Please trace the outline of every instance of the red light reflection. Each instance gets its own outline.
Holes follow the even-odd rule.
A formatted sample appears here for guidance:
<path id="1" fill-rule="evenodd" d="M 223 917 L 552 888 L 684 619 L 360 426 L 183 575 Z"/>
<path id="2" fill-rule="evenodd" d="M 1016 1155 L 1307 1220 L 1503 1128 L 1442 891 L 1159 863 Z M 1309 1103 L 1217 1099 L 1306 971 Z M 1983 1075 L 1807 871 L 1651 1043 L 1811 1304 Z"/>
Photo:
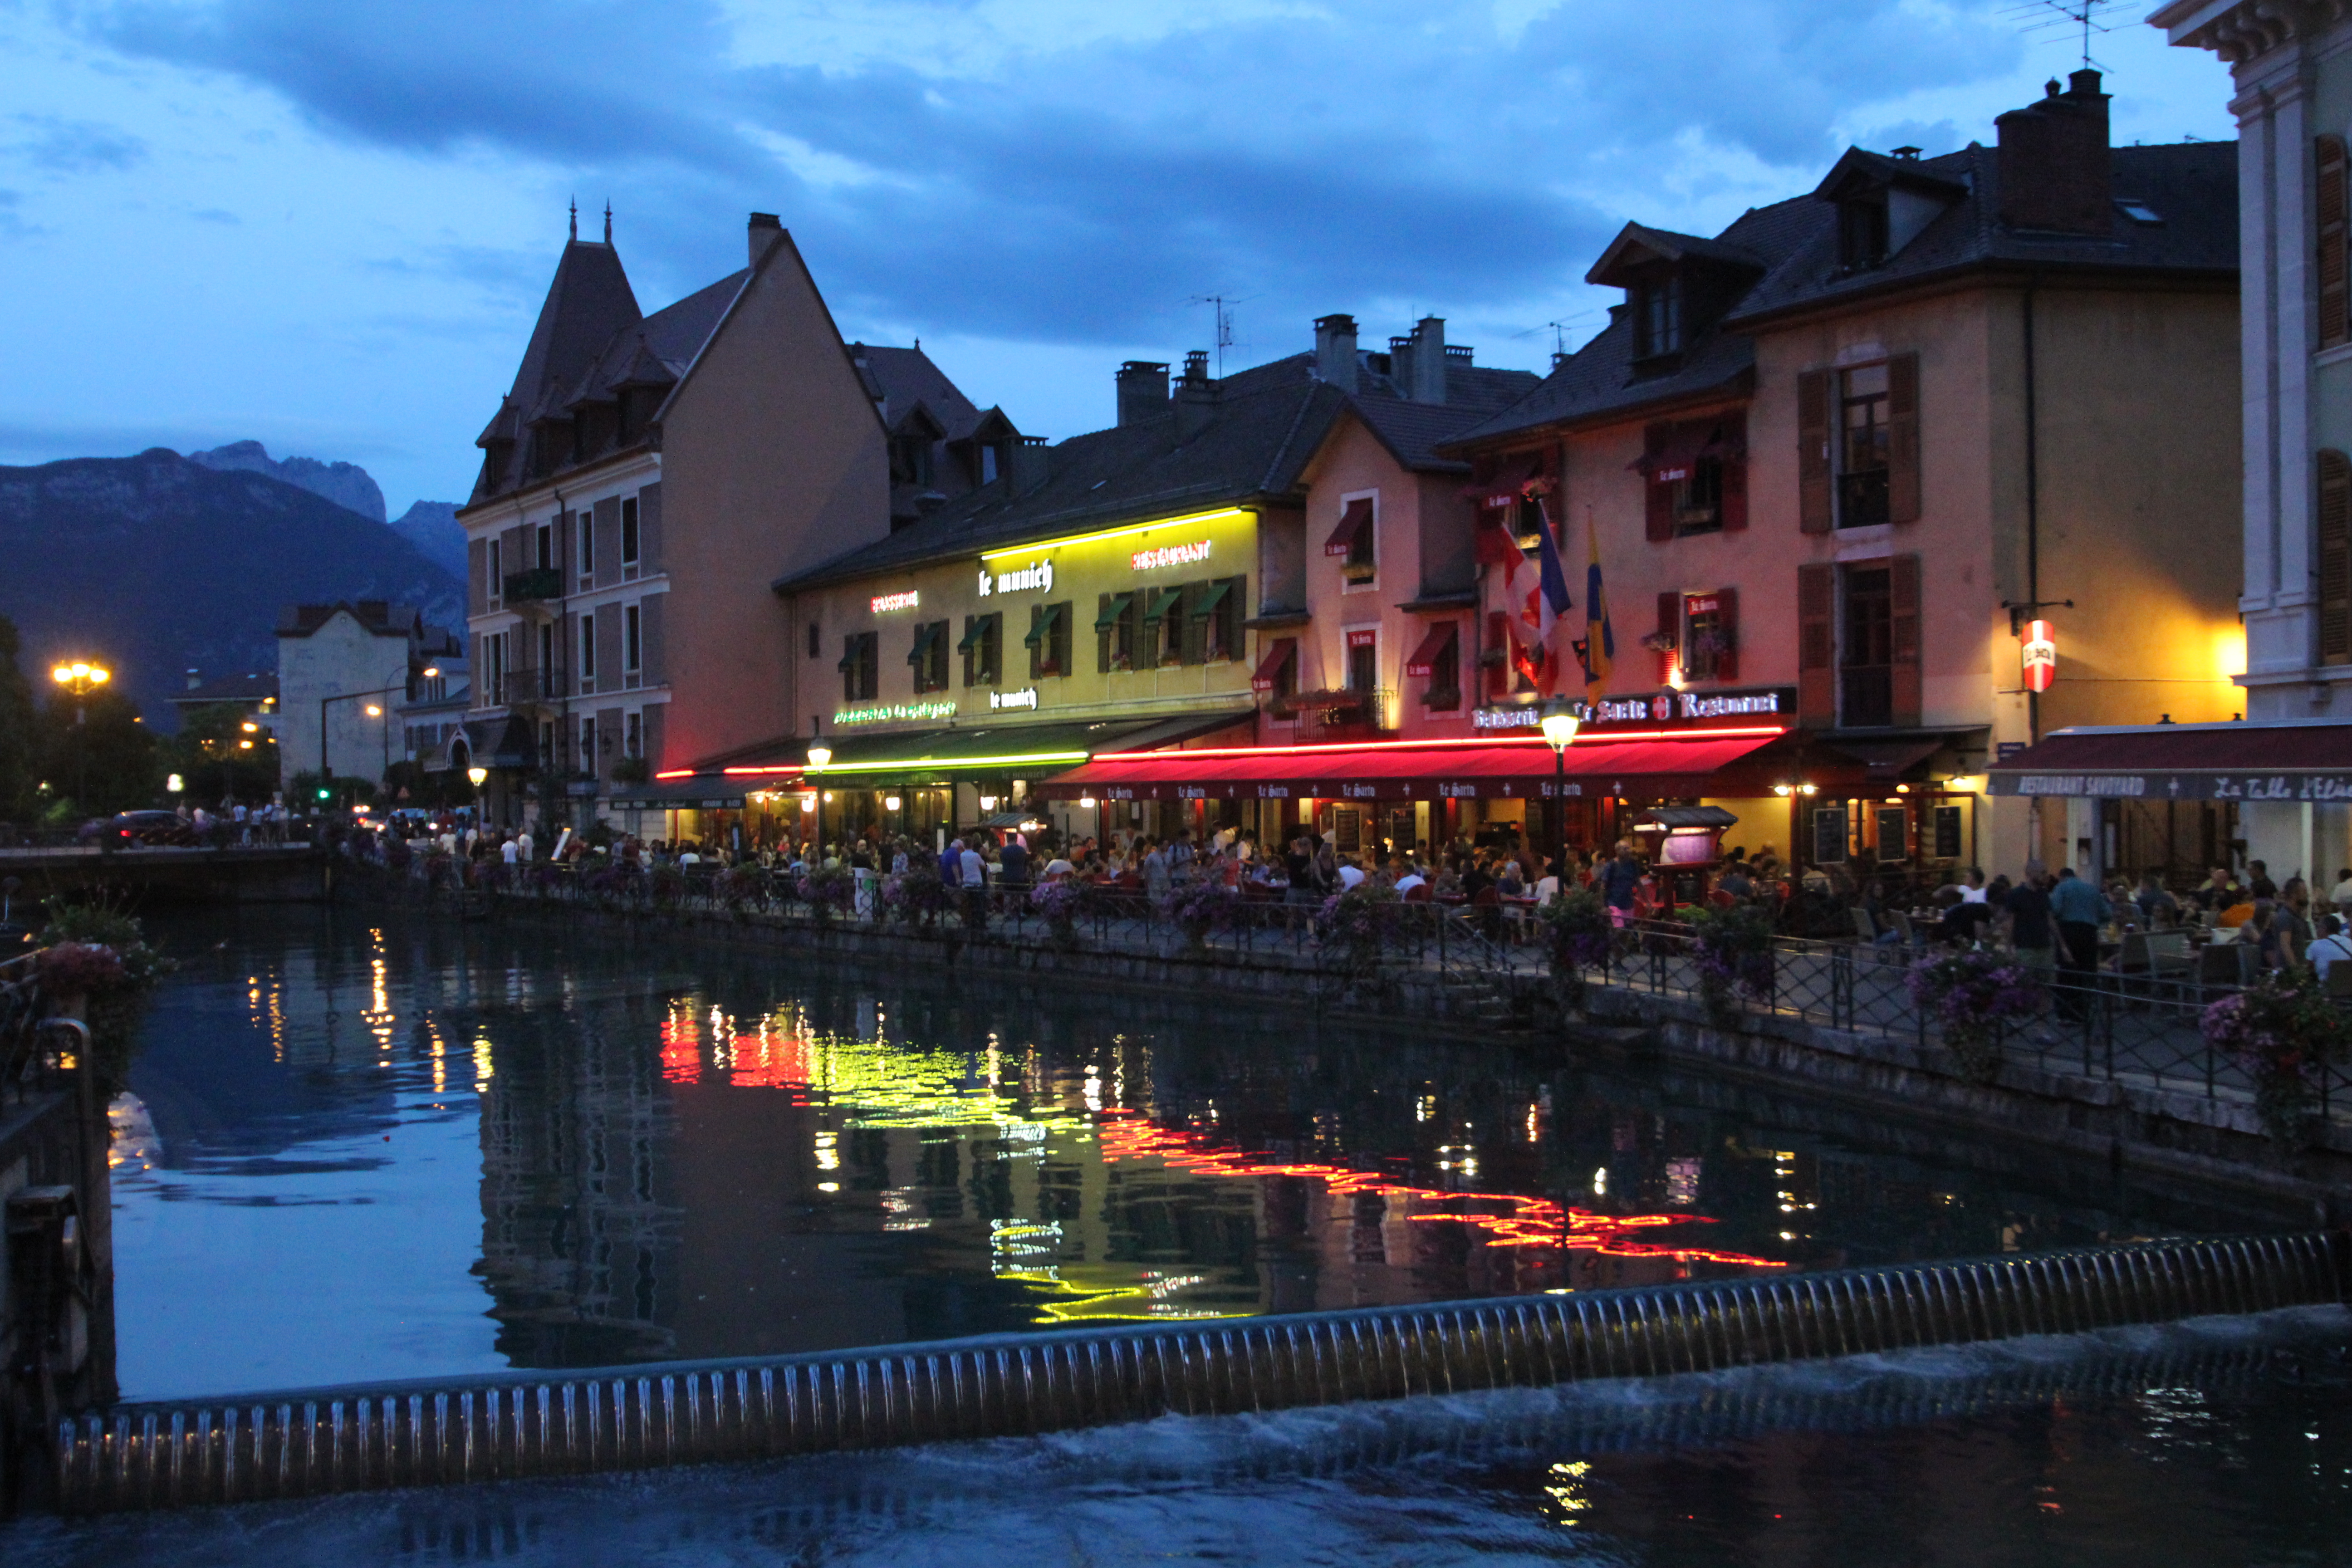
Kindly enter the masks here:
<path id="1" fill-rule="evenodd" d="M 1601 1214 L 1567 1206 L 1552 1199 L 1521 1194 L 1445 1191 L 1389 1182 L 1373 1173 L 1327 1164 L 1260 1159 L 1237 1152 L 1209 1149 L 1202 1133 L 1160 1127 L 1135 1111 L 1104 1110 L 1097 1121 L 1105 1161 L 1150 1158 L 1189 1173 L 1228 1178 L 1293 1176 L 1319 1181 L 1334 1194 L 1372 1194 L 1422 1206 L 1449 1205 L 1456 1212 L 1413 1213 L 1412 1220 L 1465 1224 L 1485 1232 L 1491 1246 L 1541 1247 L 1626 1258 L 1657 1257 L 1759 1268 L 1786 1268 L 1781 1261 L 1734 1253 L 1633 1240 L 1637 1233 L 1668 1226 L 1717 1223 L 1710 1217 L 1695 1214 L 1623 1215 Z"/>

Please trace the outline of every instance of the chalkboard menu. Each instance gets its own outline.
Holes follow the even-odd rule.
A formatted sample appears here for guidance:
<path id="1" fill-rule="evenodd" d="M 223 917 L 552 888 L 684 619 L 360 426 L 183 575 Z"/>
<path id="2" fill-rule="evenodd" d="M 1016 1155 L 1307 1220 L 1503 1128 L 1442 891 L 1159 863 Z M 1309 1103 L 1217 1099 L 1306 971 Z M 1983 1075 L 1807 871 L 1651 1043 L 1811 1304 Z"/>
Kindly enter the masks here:
<path id="1" fill-rule="evenodd" d="M 1958 859 L 1963 853 L 1962 808 L 1957 805 L 1938 805 L 1933 809 L 1934 854 L 1937 858 Z"/>
<path id="2" fill-rule="evenodd" d="M 1842 803 L 1837 805 L 1817 807 L 1813 814 L 1813 849 L 1811 858 L 1816 864 L 1835 864 L 1844 862 L 1848 858 L 1849 826 L 1847 806 Z"/>
<path id="3" fill-rule="evenodd" d="M 1909 858 L 1907 809 L 1903 805 L 1881 806 L 1876 810 L 1876 847 L 1879 862 L 1884 863 L 1906 860 Z"/>

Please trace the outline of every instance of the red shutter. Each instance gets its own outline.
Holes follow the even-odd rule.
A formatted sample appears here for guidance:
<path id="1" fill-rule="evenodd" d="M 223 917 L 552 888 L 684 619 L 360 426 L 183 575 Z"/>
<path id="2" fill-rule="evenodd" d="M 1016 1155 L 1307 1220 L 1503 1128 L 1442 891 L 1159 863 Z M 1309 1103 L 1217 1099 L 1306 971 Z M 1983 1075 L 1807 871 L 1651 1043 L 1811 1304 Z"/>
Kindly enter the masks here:
<path id="1" fill-rule="evenodd" d="M 1922 508 L 1921 456 L 1919 432 L 1919 357 L 1916 353 L 1895 354 L 1888 360 L 1889 521 L 1899 524 L 1918 521 Z"/>
<path id="2" fill-rule="evenodd" d="M 1716 596 L 1718 602 L 1717 623 L 1726 650 L 1717 655 L 1716 679 L 1726 683 L 1739 679 L 1739 656 L 1738 602 L 1738 591 L 1732 587 L 1717 590 Z"/>
<path id="3" fill-rule="evenodd" d="M 1799 440 L 1800 522 L 1805 533 L 1828 533 L 1832 528 L 1832 471 L 1830 459 L 1832 371 L 1819 370 L 1801 373 L 1798 378 L 1797 401 Z"/>
<path id="4" fill-rule="evenodd" d="M 1657 657 L 1656 679 L 1660 685 L 1671 683 L 1680 654 L 1682 595 L 1674 591 L 1662 591 L 1656 595 L 1656 631 L 1661 637 L 1674 639 L 1675 647 L 1659 653 Z"/>
<path id="5" fill-rule="evenodd" d="M 1890 562 L 1892 657 L 1892 718 L 1895 727 L 1916 727 L 1921 724 L 1923 712 L 1921 579 L 1920 556 L 1915 552 L 1894 556 Z"/>
<path id="6" fill-rule="evenodd" d="M 2352 464 L 2342 452 L 2326 448 L 2317 454 L 2317 530 L 2319 593 L 2318 658 L 2321 664 L 2338 665 L 2352 661 Z"/>
<path id="7" fill-rule="evenodd" d="M 1675 486 L 1655 481 L 1649 470 L 1667 448 L 1674 426 L 1667 424 L 1654 424 L 1645 428 L 1644 453 L 1651 462 L 1644 465 L 1643 475 L 1645 507 L 1645 539 L 1653 542 L 1672 541 L 1675 537 L 1675 521 L 1673 508 Z"/>
<path id="8" fill-rule="evenodd" d="M 2318 346 L 2324 349 L 2352 341 L 2352 254 L 2347 254 L 2347 163 L 2346 142 L 2332 134 L 2315 139 L 2315 225 L 2317 231 L 2317 275 Z"/>
<path id="9" fill-rule="evenodd" d="M 1810 726 L 1832 727 L 1835 721 L 1834 618 L 1835 566 L 1828 562 L 1800 565 L 1798 590 L 1799 641 L 1799 707 L 1801 722 Z"/>

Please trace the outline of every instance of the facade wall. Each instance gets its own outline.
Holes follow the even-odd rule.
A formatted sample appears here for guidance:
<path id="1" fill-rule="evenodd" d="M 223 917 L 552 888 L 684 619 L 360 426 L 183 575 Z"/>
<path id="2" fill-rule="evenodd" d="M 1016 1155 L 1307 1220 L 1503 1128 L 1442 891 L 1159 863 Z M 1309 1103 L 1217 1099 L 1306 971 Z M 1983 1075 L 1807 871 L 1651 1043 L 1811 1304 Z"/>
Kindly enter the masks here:
<path id="1" fill-rule="evenodd" d="M 409 670 L 410 640 L 406 635 L 375 635 L 345 611 L 307 637 L 279 637 L 279 753 L 283 780 L 320 769 L 321 699 L 394 689 L 389 694 L 332 702 L 324 709 L 327 756 L 337 776 L 378 781 L 388 764 L 404 758 L 405 740 L 398 712 Z M 371 720 L 364 710 L 373 702 L 381 715 Z"/>

